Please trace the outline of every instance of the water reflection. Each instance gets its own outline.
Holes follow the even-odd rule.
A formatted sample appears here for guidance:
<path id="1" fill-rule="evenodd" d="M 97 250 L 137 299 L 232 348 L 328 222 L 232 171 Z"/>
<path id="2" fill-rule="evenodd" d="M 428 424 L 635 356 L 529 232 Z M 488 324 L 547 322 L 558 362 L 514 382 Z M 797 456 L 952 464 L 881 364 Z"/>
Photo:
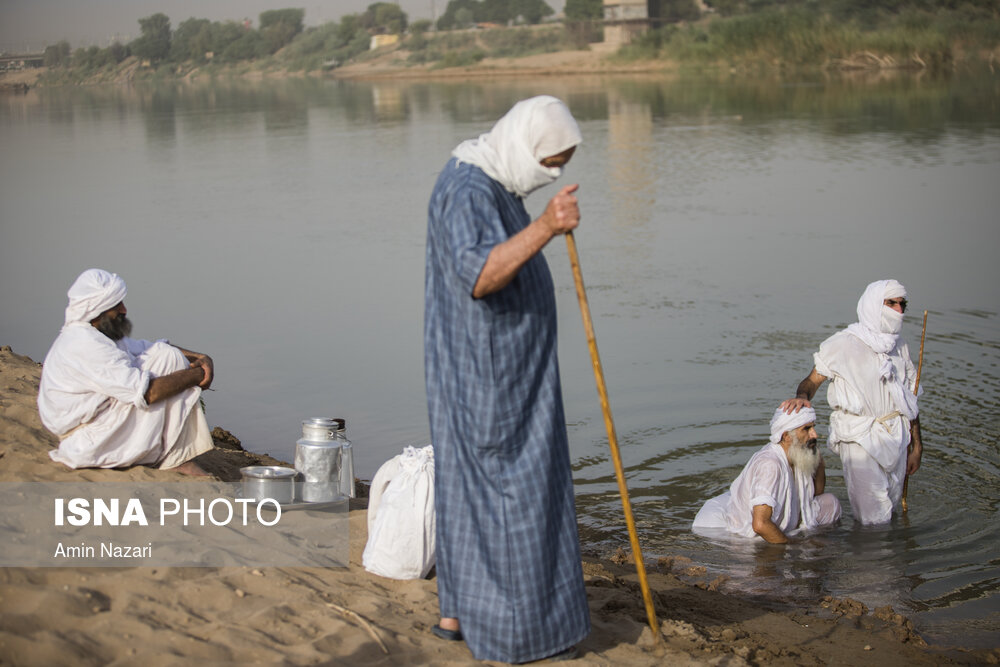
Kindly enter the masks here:
<path id="1" fill-rule="evenodd" d="M 372 95 L 373 105 L 377 120 L 381 122 L 392 121 L 405 121 L 409 116 L 409 104 L 402 86 L 395 84 L 375 84 L 372 89 Z"/>
<path id="2" fill-rule="evenodd" d="M 318 107 L 341 111 L 353 122 L 405 121 L 438 105 L 456 123 L 491 123 L 509 108 L 513 100 L 545 92 L 565 98 L 580 121 L 620 119 L 616 133 L 625 132 L 637 138 L 651 125 L 674 122 L 704 124 L 720 119 L 739 119 L 747 123 L 772 120 L 776 113 L 787 119 L 823 119 L 818 127 L 829 134 L 888 133 L 909 144 L 927 146 L 940 140 L 944 132 L 958 129 L 975 135 L 998 127 L 997 114 L 984 114 L 982 109 L 995 108 L 1000 92 L 996 79 L 976 73 L 960 73 L 950 76 L 882 75 L 875 81 L 866 76 L 817 77 L 789 82 L 781 79 L 680 77 L 606 78 L 583 76 L 558 80 L 534 79 L 502 82 L 349 83 L 308 78 L 273 81 L 262 87 L 259 82 L 235 79 L 176 83 L 34 89 L 27 95 L 3 96 L 4 116 L 8 121 L 41 111 L 50 123 L 72 122 L 75 113 L 85 112 L 94 120 L 135 108 L 150 117 L 151 125 L 181 108 L 187 114 L 206 111 L 265 112 L 268 127 L 278 131 L 305 120 L 305 108 Z"/>
<path id="3" fill-rule="evenodd" d="M 654 202 L 652 195 L 656 175 L 651 166 L 657 163 L 653 155 L 655 148 L 652 140 L 652 116 L 650 108 L 646 105 L 626 100 L 618 95 L 616 91 L 609 91 L 608 120 L 608 160 L 611 172 L 609 182 L 614 219 L 641 228 L 649 223 Z"/>
<path id="4" fill-rule="evenodd" d="M 147 138 L 152 145 L 159 146 L 172 146 L 176 139 L 176 96 L 170 90 L 153 89 L 146 94 L 140 96 L 141 110 L 145 125 Z"/>

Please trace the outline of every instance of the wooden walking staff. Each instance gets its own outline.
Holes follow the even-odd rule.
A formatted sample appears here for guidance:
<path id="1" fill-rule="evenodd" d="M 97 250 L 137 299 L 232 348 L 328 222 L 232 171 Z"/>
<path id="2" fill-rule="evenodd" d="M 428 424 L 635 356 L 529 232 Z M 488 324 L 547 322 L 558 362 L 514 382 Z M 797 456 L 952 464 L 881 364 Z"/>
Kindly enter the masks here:
<path id="1" fill-rule="evenodd" d="M 920 346 L 918 364 L 915 380 L 914 390 L 914 394 L 917 395 L 921 376 L 922 369 L 924 348 L 928 311 L 926 309 L 923 315 L 923 322 Z M 909 476 L 907 473 L 904 478 L 904 482 L 901 501 L 901 507 L 903 512 L 908 511 L 907 495 L 908 487 L 908 480 Z"/>
<path id="2" fill-rule="evenodd" d="M 572 230 L 565 235 L 579 303 L 593 367 L 616 476 L 630 538 L 630 542 L 646 609 L 649 624 L 657 646 L 661 643 L 662 639 L 647 578 L 627 488 L 603 372 L 598 352 L 594 330 L 579 263 L 579 259 Z"/>

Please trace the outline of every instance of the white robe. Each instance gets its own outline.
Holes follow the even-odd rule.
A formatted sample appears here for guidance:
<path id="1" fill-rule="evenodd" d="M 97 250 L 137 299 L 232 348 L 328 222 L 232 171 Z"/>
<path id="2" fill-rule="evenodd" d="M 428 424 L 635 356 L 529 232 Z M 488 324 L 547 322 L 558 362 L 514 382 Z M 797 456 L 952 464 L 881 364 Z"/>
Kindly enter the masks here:
<path id="1" fill-rule="evenodd" d="M 841 456 L 849 498 L 856 518 L 864 524 L 884 523 L 890 520 L 893 505 L 899 501 L 905 476 L 907 450 L 910 440 L 910 421 L 918 416 L 917 400 L 913 393 L 915 372 L 906 343 L 900 338 L 887 354 L 877 353 L 856 336 L 845 330 L 835 334 L 822 343 L 814 358 L 816 371 L 830 379 L 827 392 L 828 402 L 832 409 L 828 445 L 831 450 Z"/>
<path id="2" fill-rule="evenodd" d="M 752 525 L 753 507 L 766 504 L 772 508 L 771 519 L 786 536 L 800 528 L 807 529 L 835 522 L 840 516 L 840 504 L 833 495 L 826 493 L 816 496 L 812 475 L 793 471 L 780 444 L 769 443 L 754 454 L 728 491 L 707 501 L 698 513 L 692 527 L 712 529 L 723 528 L 742 537 L 752 537 L 756 535 Z"/>
<path id="3" fill-rule="evenodd" d="M 201 393 L 198 387 L 190 388 L 166 400 L 147 405 L 144 396 L 151 378 L 188 368 L 189 364 L 180 351 L 163 341 L 154 342 L 125 338 L 116 343 L 86 322 L 72 322 L 64 326 L 44 360 L 38 400 L 39 411 L 43 424 L 61 439 L 59 448 L 50 452 L 51 458 L 72 468 L 91 467 L 107 468 L 159 464 L 165 468 L 173 467 L 213 447 L 202 410 L 196 409 Z"/>

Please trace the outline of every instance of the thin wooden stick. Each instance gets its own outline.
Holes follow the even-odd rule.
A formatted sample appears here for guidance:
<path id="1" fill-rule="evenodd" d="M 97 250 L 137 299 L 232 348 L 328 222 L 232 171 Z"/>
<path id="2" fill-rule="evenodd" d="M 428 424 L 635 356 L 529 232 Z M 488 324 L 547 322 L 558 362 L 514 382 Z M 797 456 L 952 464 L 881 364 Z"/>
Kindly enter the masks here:
<path id="1" fill-rule="evenodd" d="M 565 235 L 579 303 L 591 358 L 610 448 L 630 539 L 631 548 L 635 558 L 637 572 L 649 623 L 656 644 L 661 645 L 662 639 L 648 582 L 634 520 L 622 464 L 604 376 L 597 347 L 595 334 L 585 290 L 573 233 L 568 231 Z"/>
<path id="2" fill-rule="evenodd" d="M 334 609 L 344 615 L 358 622 L 378 644 L 385 654 L 389 654 L 389 650 L 383 641 L 379 636 L 370 622 L 352 610 L 345 608 L 330 602 L 326 602 L 326 606 Z"/>
<path id="3" fill-rule="evenodd" d="M 925 309 L 924 314 L 917 371 L 915 379 L 914 394 L 917 396 L 921 377 L 924 352 L 924 345 L 926 330 L 928 311 Z M 908 511 L 907 493 L 908 491 L 908 482 L 909 474 L 904 475 L 904 482 L 901 501 L 901 506 L 903 513 Z"/>

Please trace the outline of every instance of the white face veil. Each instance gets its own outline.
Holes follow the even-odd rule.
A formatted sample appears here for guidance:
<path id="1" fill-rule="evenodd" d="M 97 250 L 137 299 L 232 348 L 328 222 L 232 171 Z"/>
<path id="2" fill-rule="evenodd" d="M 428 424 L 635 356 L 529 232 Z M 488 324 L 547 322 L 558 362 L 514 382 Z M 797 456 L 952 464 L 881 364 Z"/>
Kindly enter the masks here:
<path id="1" fill-rule="evenodd" d="M 541 160 L 561 153 L 581 143 L 582 137 L 578 126 L 566 105 L 555 97 L 543 95 L 523 100 L 514 105 L 494 126 L 488 133 L 462 143 L 451 154 L 459 160 L 479 167 L 489 176 L 503 185 L 505 189 L 523 198 L 535 190 L 554 181 L 561 175 L 562 169 L 558 167 L 545 167 L 540 164 Z"/>
<path id="2" fill-rule="evenodd" d="M 876 281 L 868 285 L 857 305 L 858 323 L 850 325 L 849 330 L 860 338 L 874 350 L 884 354 L 892 350 L 895 345 L 902 326 L 903 315 L 883 304 L 885 299 L 906 297 L 905 287 L 898 282 L 892 279 Z"/>
<path id="3" fill-rule="evenodd" d="M 104 312 L 112 308 L 125 299 L 127 289 L 124 280 L 117 275 L 100 269 L 88 269 L 79 276 L 67 292 L 69 302 L 65 312 L 65 325 L 74 322 L 89 322 Z"/>
<path id="4" fill-rule="evenodd" d="M 895 368 L 889 355 L 897 344 L 904 315 L 883 304 L 885 299 L 902 298 L 906 296 L 906 291 L 903 285 L 894 280 L 881 280 L 869 284 L 858 303 L 857 310 L 859 321 L 847 327 L 847 332 L 857 337 L 877 353 L 880 365 L 879 374 L 886 386 L 895 405 L 901 414 L 909 419 L 915 419 L 918 413 L 915 396 L 909 388 L 904 387 L 905 373 Z"/>

